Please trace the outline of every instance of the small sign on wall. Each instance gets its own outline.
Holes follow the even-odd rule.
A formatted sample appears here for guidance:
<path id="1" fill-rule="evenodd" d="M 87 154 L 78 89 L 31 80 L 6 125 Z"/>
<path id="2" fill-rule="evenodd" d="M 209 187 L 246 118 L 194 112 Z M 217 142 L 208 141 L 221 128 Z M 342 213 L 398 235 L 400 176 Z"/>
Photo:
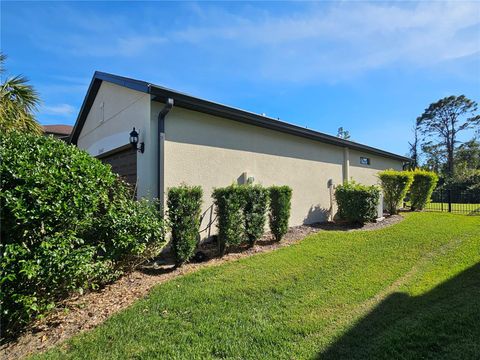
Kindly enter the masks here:
<path id="1" fill-rule="evenodd" d="M 360 164 L 363 165 L 370 165 L 370 158 L 364 157 L 360 157 Z"/>

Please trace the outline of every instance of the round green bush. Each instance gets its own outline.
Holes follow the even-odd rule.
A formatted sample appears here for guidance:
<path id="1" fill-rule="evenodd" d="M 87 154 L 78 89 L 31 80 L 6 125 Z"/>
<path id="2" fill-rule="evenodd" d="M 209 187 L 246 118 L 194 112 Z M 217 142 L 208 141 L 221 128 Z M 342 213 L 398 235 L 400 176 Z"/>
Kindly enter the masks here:
<path id="1" fill-rule="evenodd" d="M 124 264 L 147 253 L 149 248 L 159 248 L 164 244 L 163 223 L 155 206 L 147 202 L 135 203 L 129 190 L 108 167 L 85 152 L 54 138 L 13 132 L 6 135 L 0 133 L 0 203 L 1 237 L 0 284 L 2 288 L 0 299 L 2 311 L 1 324 L 4 334 L 12 333 L 37 316 L 54 307 L 55 302 L 73 292 L 96 287 L 117 277 L 124 268 Z"/>
<path id="2" fill-rule="evenodd" d="M 417 169 L 412 172 L 413 176 L 413 182 L 410 187 L 410 194 L 411 210 L 423 210 L 426 205 L 429 201 L 438 181 L 438 176 L 433 172 Z"/>
<path id="3" fill-rule="evenodd" d="M 367 186 L 355 183 L 354 181 L 338 185 L 335 190 L 335 197 L 337 204 L 339 217 L 353 223 L 363 223 L 375 220 L 377 216 L 377 207 L 380 197 L 380 189 L 376 186 Z"/>

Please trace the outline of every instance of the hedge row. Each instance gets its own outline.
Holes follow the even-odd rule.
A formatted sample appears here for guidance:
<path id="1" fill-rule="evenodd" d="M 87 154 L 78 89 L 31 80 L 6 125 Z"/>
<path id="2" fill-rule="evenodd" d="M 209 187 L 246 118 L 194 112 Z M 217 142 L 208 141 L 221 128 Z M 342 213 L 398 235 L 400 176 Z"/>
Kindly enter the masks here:
<path id="1" fill-rule="evenodd" d="M 383 171 L 378 174 L 384 194 L 384 199 L 387 209 L 390 214 L 396 214 L 409 191 L 412 210 L 422 210 L 429 201 L 438 181 L 438 176 L 432 172 L 417 169 L 412 171 L 403 171 L 387 170 Z"/>
<path id="2" fill-rule="evenodd" d="M 155 204 L 146 200 L 134 201 L 130 189 L 112 173 L 110 167 L 93 158 L 87 153 L 54 138 L 14 133 L 0 134 L 0 207 L 1 235 L 0 284 L 2 288 L 0 295 L 0 304 L 2 309 L 1 326 L 6 337 L 18 330 L 31 320 L 54 306 L 56 302 L 71 293 L 97 287 L 116 278 L 124 271 L 134 266 L 148 257 L 156 255 L 165 243 L 164 224 Z"/>
<path id="3" fill-rule="evenodd" d="M 410 199 L 412 210 L 422 210 L 428 202 L 439 178 L 432 172 L 417 169 L 413 171 L 403 171 L 387 170 L 383 171 L 378 174 L 384 194 L 384 200 L 387 210 L 391 214 L 396 214 L 406 196 L 408 191 L 410 191 Z M 336 186 L 335 196 L 338 207 L 338 213 L 339 217 L 353 223 L 363 223 L 374 220 L 377 216 L 377 207 L 380 196 L 380 189 L 376 186 L 367 186 L 356 183 L 353 181 Z"/>
<path id="4" fill-rule="evenodd" d="M 288 220 L 290 216 L 290 206 L 292 190 L 286 186 L 276 186 L 269 188 L 265 188 L 260 185 L 234 185 L 214 189 L 212 196 L 214 200 L 215 210 L 217 217 L 219 255 L 224 255 L 228 246 L 241 244 L 247 242 L 251 247 L 263 235 L 266 219 L 267 210 L 269 209 L 270 228 L 276 240 L 280 241 L 288 229 Z M 199 230 L 201 219 L 200 215 L 202 191 L 200 187 L 181 186 L 169 188 L 167 201 L 169 222 L 172 230 L 172 248 L 179 266 L 192 258 L 199 241 Z"/>
<path id="5" fill-rule="evenodd" d="M 219 251 L 222 256 L 225 252 L 227 247 L 231 245 L 238 245 L 247 241 L 251 247 L 263 235 L 266 219 L 268 204 L 270 204 L 269 212 L 270 228 L 276 240 L 279 242 L 288 229 L 288 220 L 290 216 L 291 189 L 287 186 L 274 186 L 270 188 L 265 188 L 260 185 L 232 185 L 227 187 L 215 189 L 212 195 L 214 202 L 218 219 L 218 232 Z"/>

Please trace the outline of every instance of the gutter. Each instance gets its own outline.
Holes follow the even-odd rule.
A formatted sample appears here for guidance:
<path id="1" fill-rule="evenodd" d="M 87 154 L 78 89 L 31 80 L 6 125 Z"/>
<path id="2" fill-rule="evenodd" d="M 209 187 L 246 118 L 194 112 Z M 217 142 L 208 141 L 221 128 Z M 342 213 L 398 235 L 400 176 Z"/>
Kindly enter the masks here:
<path id="1" fill-rule="evenodd" d="M 173 107 L 175 101 L 171 98 L 168 98 L 166 101 L 164 106 L 160 112 L 159 111 L 158 120 L 157 137 L 158 143 L 157 152 L 158 156 L 157 173 L 157 192 L 159 203 L 159 210 L 163 212 L 164 200 L 164 182 L 165 156 L 164 152 L 165 134 L 165 119 L 167 115 Z"/>

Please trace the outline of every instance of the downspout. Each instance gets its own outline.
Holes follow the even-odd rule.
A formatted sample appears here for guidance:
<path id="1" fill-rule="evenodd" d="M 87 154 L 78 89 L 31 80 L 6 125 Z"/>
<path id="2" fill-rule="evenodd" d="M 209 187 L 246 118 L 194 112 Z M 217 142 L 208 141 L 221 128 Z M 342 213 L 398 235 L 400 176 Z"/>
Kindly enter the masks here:
<path id="1" fill-rule="evenodd" d="M 157 133 L 158 145 L 157 152 L 158 156 L 157 173 L 158 198 L 159 202 L 159 208 L 163 213 L 164 199 L 164 180 L 165 156 L 164 152 L 165 134 L 165 118 L 172 108 L 174 104 L 174 100 L 172 98 L 168 98 L 164 106 L 160 112 L 158 116 L 158 128 Z"/>
<path id="2" fill-rule="evenodd" d="M 345 183 L 349 181 L 350 179 L 350 174 L 349 170 L 350 164 L 350 158 L 349 149 L 348 147 L 344 147 L 344 151 L 343 168 L 343 183 Z"/>

